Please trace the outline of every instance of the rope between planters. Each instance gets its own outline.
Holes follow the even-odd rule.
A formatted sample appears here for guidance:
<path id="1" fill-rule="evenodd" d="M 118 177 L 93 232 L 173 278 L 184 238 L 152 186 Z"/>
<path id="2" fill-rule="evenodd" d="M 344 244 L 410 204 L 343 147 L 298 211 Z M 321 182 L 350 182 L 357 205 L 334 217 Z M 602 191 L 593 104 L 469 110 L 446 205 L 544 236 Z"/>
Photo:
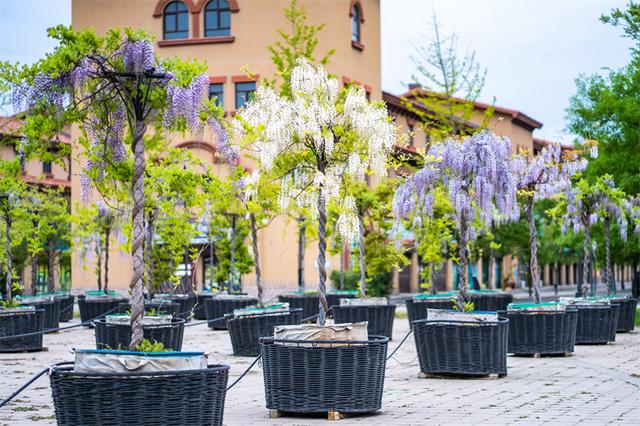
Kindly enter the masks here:
<path id="1" fill-rule="evenodd" d="M 211 323 L 223 320 L 226 317 L 222 316 L 224 317 L 220 317 L 209 320 L 207 320 L 199 322 L 192 322 L 194 323 L 184 325 L 185 328 L 205 324 Z"/>
<path id="2" fill-rule="evenodd" d="M 259 355 L 241 375 L 229 386 L 228 386 L 226 390 L 227 392 L 237 384 L 240 380 L 244 378 L 256 363 L 261 359 L 262 355 Z"/>
<path id="3" fill-rule="evenodd" d="M 394 350 L 386 359 L 387 361 L 391 359 L 399 349 L 404 343 L 413 331 L 413 329 L 410 329 L 401 341 L 400 343 Z"/>
<path id="4" fill-rule="evenodd" d="M 99 319 L 113 312 L 118 307 L 114 307 L 114 308 L 104 313 L 84 322 L 68 326 L 50 329 L 34 332 L 15 335 L 5 336 L 0 336 L 0 341 L 33 336 L 53 332 L 65 330 L 87 325 L 92 323 L 94 320 Z"/>
<path id="5" fill-rule="evenodd" d="M 34 382 L 46 373 L 48 372 L 54 367 L 66 364 L 69 364 L 69 362 L 61 362 L 52 365 L 42 370 L 34 376 L 27 382 L 24 384 L 17 390 L 4 400 L 0 401 L 0 409 L 12 400 Z"/>

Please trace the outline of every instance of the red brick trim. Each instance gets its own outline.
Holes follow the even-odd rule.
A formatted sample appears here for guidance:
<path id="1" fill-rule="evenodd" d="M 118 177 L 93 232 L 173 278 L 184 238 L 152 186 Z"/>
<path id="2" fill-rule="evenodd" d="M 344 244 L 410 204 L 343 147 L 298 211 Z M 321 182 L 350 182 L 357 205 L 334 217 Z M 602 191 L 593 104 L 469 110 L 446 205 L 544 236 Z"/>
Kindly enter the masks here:
<path id="1" fill-rule="evenodd" d="M 365 47 L 364 44 L 363 44 L 360 42 L 352 40 L 351 42 L 352 48 L 353 48 L 359 51 L 363 51 Z"/>
<path id="2" fill-rule="evenodd" d="M 360 14 L 360 21 L 361 23 L 365 22 L 362 5 L 361 4 L 360 0 L 351 0 L 349 10 L 349 16 L 352 17 L 353 15 L 353 10 L 354 6 L 357 6 L 359 10 Z"/>
<path id="3" fill-rule="evenodd" d="M 194 5 L 194 13 L 200 13 L 206 4 L 210 0 L 198 0 Z M 239 8 L 238 1 L 236 0 L 227 0 L 229 4 L 229 9 L 231 13 L 235 13 L 239 12 Z"/>
<path id="4" fill-rule="evenodd" d="M 220 162 L 217 156 L 217 148 L 212 144 L 207 142 L 201 141 L 187 141 L 179 143 L 175 146 L 176 148 L 193 149 L 202 149 L 212 154 L 212 163 L 220 163 Z"/>
<path id="5" fill-rule="evenodd" d="M 23 174 L 20 179 L 28 183 L 39 184 L 49 186 L 53 186 L 67 188 L 71 188 L 71 181 L 67 180 L 52 178 L 40 178 L 30 175 Z"/>
<path id="6" fill-rule="evenodd" d="M 154 18 L 162 18 L 164 10 L 167 4 L 176 0 L 158 0 L 155 7 L 153 15 Z M 195 5 L 192 0 L 178 0 L 183 2 L 187 8 L 190 13 L 196 13 L 200 12 L 195 9 Z"/>
<path id="7" fill-rule="evenodd" d="M 192 22 L 192 32 L 191 37 L 197 39 L 200 37 L 200 15 L 199 13 L 191 12 Z"/>
<path id="8" fill-rule="evenodd" d="M 355 85 L 360 86 L 364 88 L 365 92 L 370 93 L 372 92 L 372 89 L 370 85 L 364 84 L 362 82 L 355 80 L 351 80 L 349 77 L 343 76 L 342 79 L 343 84 L 346 85 L 352 84 Z"/>
<path id="9" fill-rule="evenodd" d="M 211 44 L 233 43 L 235 40 L 235 36 L 221 36 L 219 37 L 212 37 L 198 38 L 184 39 L 166 40 L 162 40 L 158 41 L 158 47 L 164 47 L 181 46 L 188 45 Z"/>
<path id="10" fill-rule="evenodd" d="M 234 83 L 250 82 L 259 80 L 259 75 L 248 76 L 246 75 L 236 75 L 231 77 L 231 81 Z"/>
<path id="11" fill-rule="evenodd" d="M 213 84 L 216 83 L 226 83 L 227 79 L 227 77 L 225 76 L 210 76 L 209 79 L 209 83 Z"/>

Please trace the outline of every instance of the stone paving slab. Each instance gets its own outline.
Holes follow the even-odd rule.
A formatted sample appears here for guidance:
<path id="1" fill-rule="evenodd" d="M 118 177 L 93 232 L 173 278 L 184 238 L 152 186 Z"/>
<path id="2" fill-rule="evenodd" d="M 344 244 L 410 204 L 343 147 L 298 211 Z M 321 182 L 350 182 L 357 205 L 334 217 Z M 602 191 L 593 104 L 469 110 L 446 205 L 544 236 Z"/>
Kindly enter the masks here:
<path id="1" fill-rule="evenodd" d="M 545 424 L 564 425 L 587 424 L 640 424 L 640 333 L 618 334 L 615 343 L 604 346 L 577 346 L 575 356 L 563 358 L 530 358 L 508 357 L 508 377 L 494 380 L 462 379 L 421 379 L 417 377 L 419 369 L 414 342 L 412 336 L 388 363 L 382 410 L 379 414 L 341 419 L 337 424 L 341 425 L 510 424 L 534 425 Z M 0 354 L 0 398 L 5 397 L 40 370 L 54 363 L 73 359 L 70 348 L 94 348 L 94 331 L 83 327 L 44 336 L 44 343 L 50 351 L 24 354 Z M 327 423 L 324 417 L 285 417 L 270 419 L 264 404 L 262 372 L 259 364 L 226 396 L 225 425 L 318 425 Z M 40 425 L 55 424 L 48 380 L 45 375 L 5 408 L 0 409 L 0 425 Z M 232 356 L 231 342 L 226 331 L 211 331 L 205 325 L 186 328 L 183 350 L 197 349 L 208 351 L 212 362 L 231 364 L 230 383 L 239 376 L 254 359 Z M 397 317 L 394 328 L 395 340 L 390 343 L 389 354 L 395 348 L 408 331 L 408 320 Z"/>

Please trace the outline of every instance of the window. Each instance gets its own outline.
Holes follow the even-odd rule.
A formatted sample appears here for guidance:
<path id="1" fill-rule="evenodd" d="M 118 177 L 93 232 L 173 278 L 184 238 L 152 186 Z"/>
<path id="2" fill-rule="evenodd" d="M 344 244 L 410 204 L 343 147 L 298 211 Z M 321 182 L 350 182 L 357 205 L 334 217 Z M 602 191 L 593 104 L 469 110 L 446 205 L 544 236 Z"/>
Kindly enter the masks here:
<path id="1" fill-rule="evenodd" d="M 351 13 L 352 38 L 352 41 L 355 42 L 360 43 L 361 39 L 361 30 L 360 26 L 361 22 L 361 14 L 360 9 L 358 4 L 354 4 Z"/>
<path id="2" fill-rule="evenodd" d="M 230 35 L 230 12 L 229 3 L 225 0 L 210 0 L 205 7 L 204 23 L 205 31 L 205 37 L 209 37 L 226 36 Z"/>
<path id="3" fill-rule="evenodd" d="M 409 136 L 408 142 L 409 146 L 414 146 L 414 125 L 410 124 L 408 126 L 408 138 Z"/>
<path id="4" fill-rule="evenodd" d="M 235 84 L 236 88 L 235 97 L 235 106 L 237 110 L 243 107 L 245 103 L 253 98 L 253 95 L 256 90 L 256 82 L 239 82 Z"/>
<path id="5" fill-rule="evenodd" d="M 173 1 L 166 6 L 164 10 L 163 25 L 164 23 L 163 34 L 163 38 L 167 40 L 185 38 L 189 38 L 189 23 L 188 25 L 189 14 L 186 6 L 180 1 Z"/>
<path id="6" fill-rule="evenodd" d="M 43 165 L 42 169 L 44 174 L 51 174 L 52 172 L 52 165 L 51 161 L 45 161 L 42 163 Z"/>
<path id="7" fill-rule="evenodd" d="M 216 105 L 223 107 L 224 101 L 223 83 L 213 83 L 209 85 L 209 99 L 211 99 L 215 98 L 216 102 Z"/>

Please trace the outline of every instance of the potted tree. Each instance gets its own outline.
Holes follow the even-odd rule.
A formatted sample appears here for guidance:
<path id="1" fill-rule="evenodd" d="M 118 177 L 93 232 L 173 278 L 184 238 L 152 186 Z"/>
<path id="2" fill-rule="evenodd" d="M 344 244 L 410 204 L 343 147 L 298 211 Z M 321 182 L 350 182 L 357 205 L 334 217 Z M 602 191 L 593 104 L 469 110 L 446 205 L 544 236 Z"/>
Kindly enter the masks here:
<path id="1" fill-rule="evenodd" d="M 276 412 L 321 413 L 346 412 L 358 413 L 375 411 L 380 408 L 384 377 L 385 359 L 388 337 L 368 336 L 363 325 L 352 324 L 325 326 L 329 306 L 326 299 L 326 251 L 327 203 L 334 202 L 341 212 L 336 230 L 344 236 L 357 235 L 357 212 L 351 208 L 354 204 L 345 193 L 345 177 L 362 178 L 367 171 L 385 175 L 387 157 L 396 139 L 396 131 L 382 104 L 367 102 L 363 89 L 351 87 L 341 94 L 338 79 L 329 76 L 321 66 L 315 66 L 300 58 L 291 73 L 291 97 L 280 96 L 268 87 L 260 86 L 255 97 L 238 116 L 238 132 L 243 136 L 255 139 L 256 153 L 263 167 L 279 179 L 281 186 L 281 208 L 286 208 L 292 200 L 300 206 L 314 209 L 318 222 L 319 313 L 316 325 L 275 327 L 274 337 L 261 339 L 267 408 Z M 323 384 L 318 386 L 318 376 Z M 343 336 L 363 332 L 354 336 Z"/>
<path id="2" fill-rule="evenodd" d="M 508 319 L 498 318 L 496 314 L 477 314 L 466 312 L 473 309 L 467 294 L 467 272 L 468 244 L 476 237 L 477 220 L 488 225 L 494 221 L 496 209 L 504 219 L 516 219 L 519 214 L 516 202 L 516 181 L 511 169 L 510 155 L 511 145 L 509 140 L 484 131 L 465 138 L 461 141 L 452 139 L 442 143 L 436 143 L 427 151 L 425 166 L 409 178 L 397 191 L 394 200 L 394 214 L 399 219 L 432 214 L 434 196 L 433 187 L 439 181 L 443 182 L 455 212 L 458 246 L 458 264 L 459 292 L 455 299 L 458 312 L 429 310 L 427 319 L 414 322 L 413 329 L 422 373 L 426 375 L 437 374 L 480 375 L 496 374 L 501 377 L 507 374 L 506 361 Z"/>
<path id="3" fill-rule="evenodd" d="M 44 329 L 44 310 L 29 306 L 20 306 L 18 302 L 14 297 L 14 292 L 21 288 L 13 279 L 13 248 L 26 238 L 28 224 L 26 219 L 25 196 L 28 190 L 26 184 L 19 177 L 21 173 L 20 157 L 16 157 L 12 159 L 0 159 L 0 222 L 3 226 L 3 231 L 0 238 L 3 244 L 2 259 L 5 274 L 4 297 L 0 304 L 0 352 L 18 352 L 42 350 L 42 333 L 13 339 L 9 336 L 40 332 Z M 3 143 L 14 144 L 15 140 L 2 138 Z"/>
<path id="4" fill-rule="evenodd" d="M 120 295 L 115 291 L 109 289 L 109 255 L 111 235 L 116 231 L 116 215 L 111 207 L 103 202 L 99 202 L 93 205 L 78 207 L 77 212 L 73 219 L 75 223 L 74 231 L 75 235 L 75 244 L 78 248 L 80 256 L 86 261 L 96 258 L 96 264 L 95 269 L 97 281 L 97 290 L 88 290 L 83 294 L 78 296 L 78 304 L 81 320 L 88 327 L 93 327 L 91 320 L 106 314 L 114 312 L 120 303 L 126 302 L 126 298 Z"/>
<path id="5" fill-rule="evenodd" d="M 534 205 L 535 201 L 556 196 L 563 188 L 571 185 L 571 179 L 575 173 L 581 172 L 586 166 L 586 160 L 579 158 L 576 152 L 567 153 L 568 158 L 563 159 L 561 146 L 557 144 L 548 144 L 534 157 L 526 153 L 520 153 L 516 159 L 515 166 L 518 182 L 518 195 L 522 202 L 529 227 L 529 245 L 530 251 L 529 272 L 533 286 L 533 304 L 521 304 L 509 305 L 506 316 L 509 320 L 509 344 L 508 351 L 517 355 L 534 355 L 571 354 L 574 350 L 577 321 L 577 311 L 562 304 L 554 303 L 542 303 L 541 295 L 542 285 L 539 273 L 537 231 Z"/>
<path id="6" fill-rule="evenodd" d="M 395 180 L 387 179 L 377 183 L 376 188 L 370 188 L 365 182 L 352 182 L 346 188 L 353 198 L 357 215 L 358 229 L 357 233 L 359 268 L 359 299 L 345 298 L 331 307 L 335 323 L 351 323 L 367 321 L 369 335 L 380 335 L 392 338 L 393 325 L 396 305 L 389 304 L 386 295 L 390 284 L 392 267 L 406 264 L 407 260 L 402 251 L 393 244 L 387 244 L 388 232 L 393 222 L 388 219 L 391 215 L 391 201 L 395 187 Z"/>
<path id="7" fill-rule="evenodd" d="M 155 126 L 157 136 L 164 130 L 190 130 L 199 134 L 207 123 L 215 123 L 214 130 L 222 130 L 218 121 L 220 112 L 207 97 L 208 81 L 205 64 L 171 59 L 159 62 L 154 52 L 154 44 L 144 32 L 128 30 L 109 30 L 105 36 L 98 36 L 91 30 L 76 31 L 60 26 L 48 31 L 59 42 L 54 51 L 32 66 L 8 70 L 14 86 L 14 96 L 26 111 L 24 130 L 29 144 L 38 145 L 44 140 L 54 140 L 56 134 L 74 124 L 81 132 L 79 139 L 87 159 L 81 181 L 84 200 L 88 199 L 91 182 L 99 191 L 126 175 L 130 183 L 124 186 L 132 203 L 130 241 L 133 266 L 131 284 L 130 351 L 77 351 L 74 366 L 53 368 L 50 377 L 56 417 L 60 424 L 104 423 L 115 424 L 144 423 L 165 424 L 221 424 L 228 367 L 208 365 L 201 353 L 193 357 L 177 353 L 158 355 L 149 354 L 155 349 L 143 347 L 143 286 L 145 270 L 144 235 L 146 144 L 152 137 L 147 132 L 148 126 Z M 169 361 L 162 372 L 154 371 L 150 374 L 146 367 L 159 363 L 158 357 Z M 83 357 L 87 354 L 107 361 L 87 364 Z M 122 359 L 129 366 L 135 363 L 135 371 L 119 369 Z M 176 384 L 180 389 L 180 398 L 175 395 Z M 203 397 L 209 402 L 203 405 L 199 402 Z M 153 397 L 145 392 L 153 388 Z M 130 141 L 130 151 L 124 143 Z"/>

